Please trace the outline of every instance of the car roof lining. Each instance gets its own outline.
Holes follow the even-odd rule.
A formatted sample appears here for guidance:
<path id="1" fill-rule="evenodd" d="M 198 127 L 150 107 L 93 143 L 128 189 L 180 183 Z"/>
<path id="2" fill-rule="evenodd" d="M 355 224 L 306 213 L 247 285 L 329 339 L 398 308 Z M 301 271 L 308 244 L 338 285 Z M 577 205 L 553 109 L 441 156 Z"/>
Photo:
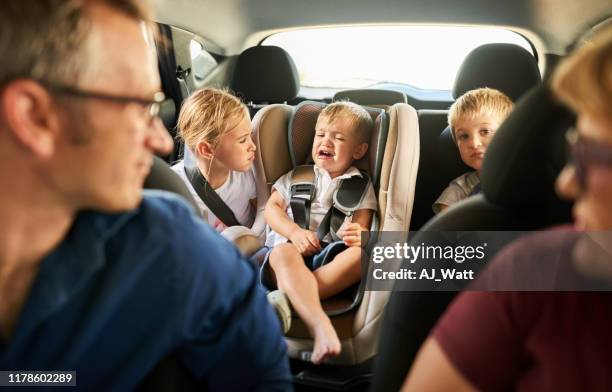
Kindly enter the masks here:
<path id="1" fill-rule="evenodd" d="M 587 0 L 578 2 L 574 0 L 517 0 L 513 1 L 499 0 L 466 0 L 459 2 L 452 0 L 409 1 L 401 0 L 387 0 L 383 3 L 370 0 L 336 0 L 332 2 L 325 0 L 294 1 L 276 0 L 225 0 L 221 2 L 213 0 L 154 0 L 156 21 L 186 29 L 207 39 L 224 49 L 226 55 L 236 54 L 246 47 L 254 45 L 257 37 L 264 38 L 259 33 L 291 29 L 297 26 L 306 27 L 326 25 L 367 24 L 395 24 L 414 23 L 512 26 L 514 30 L 524 30 L 540 37 L 548 53 L 564 54 L 567 45 L 595 20 L 612 11 L 612 6 L 608 0 Z M 525 34 L 527 38 L 533 41 L 533 37 Z"/>

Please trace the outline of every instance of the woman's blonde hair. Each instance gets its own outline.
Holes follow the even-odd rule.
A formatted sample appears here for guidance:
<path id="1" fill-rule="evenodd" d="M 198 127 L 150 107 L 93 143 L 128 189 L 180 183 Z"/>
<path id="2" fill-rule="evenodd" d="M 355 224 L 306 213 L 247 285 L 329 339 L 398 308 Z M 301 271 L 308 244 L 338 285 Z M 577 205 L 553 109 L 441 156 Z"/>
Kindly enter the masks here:
<path id="1" fill-rule="evenodd" d="M 488 88 L 479 88 L 467 92 L 458 98 L 451 106 L 448 113 L 448 122 L 451 128 L 453 140 L 455 136 L 455 128 L 456 124 L 459 119 L 472 119 L 478 116 L 486 115 L 491 116 L 497 119 L 501 122 L 509 115 L 512 110 L 514 105 L 511 99 L 499 90 Z"/>
<path id="2" fill-rule="evenodd" d="M 241 120 L 244 116 L 248 116 L 248 109 L 239 99 L 232 95 L 227 91 L 214 88 L 205 88 L 196 91 L 186 99 L 181 109 L 178 120 L 178 136 L 182 138 L 186 146 L 194 153 L 197 146 L 200 142 L 205 141 L 209 143 L 214 151 L 224 133 L 234 128 Z"/>
<path id="3" fill-rule="evenodd" d="M 552 88 L 555 94 L 565 103 L 577 111 L 583 111 L 604 117 L 612 122 L 612 27 L 607 27 L 595 35 L 591 41 L 584 44 L 574 53 L 560 63 L 552 78 Z"/>

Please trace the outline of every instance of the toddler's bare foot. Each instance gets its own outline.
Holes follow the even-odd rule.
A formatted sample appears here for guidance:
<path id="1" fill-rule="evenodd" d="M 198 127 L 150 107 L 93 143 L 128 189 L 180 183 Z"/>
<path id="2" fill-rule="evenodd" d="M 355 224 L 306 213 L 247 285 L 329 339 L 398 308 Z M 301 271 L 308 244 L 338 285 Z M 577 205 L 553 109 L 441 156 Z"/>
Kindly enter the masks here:
<path id="1" fill-rule="evenodd" d="M 324 322 L 319 323 L 313 328 L 314 344 L 311 360 L 314 364 L 319 364 L 331 357 L 339 355 L 341 350 L 340 342 L 334 329 L 329 320 L 325 320 Z"/>

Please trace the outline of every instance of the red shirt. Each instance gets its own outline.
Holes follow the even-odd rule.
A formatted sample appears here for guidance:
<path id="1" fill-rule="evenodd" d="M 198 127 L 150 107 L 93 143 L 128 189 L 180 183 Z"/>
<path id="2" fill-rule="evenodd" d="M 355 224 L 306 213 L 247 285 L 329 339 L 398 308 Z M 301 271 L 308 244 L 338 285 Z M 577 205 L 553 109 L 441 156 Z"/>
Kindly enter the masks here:
<path id="1" fill-rule="evenodd" d="M 478 388 L 487 391 L 515 390 L 520 391 L 612 391 L 612 292 L 490 292 L 468 291 L 461 294 L 449 308 L 434 330 L 433 335 L 449 359 L 465 378 Z M 559 266 L 559 254 L 568 254 L 573 242 L 568 240 L 567 231 L 551 238 L 550 232 L 538 233 L 509 246 L 484 273 L 483 279 L 492 272 L 507 271 L 510 263 L 523 260 L 545 266 L 553 264 Z M 561 257 L 561 269 L 567 270 L 569 257 Z M 516 265 L 511 265 L 511 269 L 516 272 Z"/>

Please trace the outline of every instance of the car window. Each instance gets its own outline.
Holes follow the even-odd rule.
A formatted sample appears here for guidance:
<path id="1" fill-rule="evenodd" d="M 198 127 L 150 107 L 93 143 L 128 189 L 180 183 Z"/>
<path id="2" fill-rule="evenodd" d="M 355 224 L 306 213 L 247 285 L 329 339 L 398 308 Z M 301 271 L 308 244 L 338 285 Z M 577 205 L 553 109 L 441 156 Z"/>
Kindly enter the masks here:
<path id="1" fill-rule="evenodd" d="M 459 67 L 468 53 L 475 48 L 486 43 L 500 42 L 517 44 L 533 54 L 532 46 L 524 37 L 512 31 L 500 28 L 445 26 L 362 26 L 358 27 L 320 28 L 288 31 L 274 34 L 265 39 L 261 44 L 279 46 L 287 50 L 295 61 L 302 86 L 308 88 L 353 88 L 384 87 L 390 85 L 403 85 L 413 89 L 428 90 L 450 91 Z"/>
<path id="2" fill-rule="evenodd" d="M 186 70 L 185 74 L 186 82 L 191 92 L 192 91 L 203 86 L 204 79 L 209 74 L 217 67 L 218 63 L 214 56 L 206 49 L 203 38 L 199 37 L 192 33 L 173 26 L 172 27 L 172 43 L 174 48 L 176 63 L 181 69 Z"/>
<path id="3" fill-rule="evenodd" d="M 193 71 L 196 84 L 202 83 L 207 75 L 217 66 L 217 62 L 215 58 L 209 53 L 205 50 L 203 45 L 199 41 L 194 38 L 190 42 L 190 52 Z"/>

